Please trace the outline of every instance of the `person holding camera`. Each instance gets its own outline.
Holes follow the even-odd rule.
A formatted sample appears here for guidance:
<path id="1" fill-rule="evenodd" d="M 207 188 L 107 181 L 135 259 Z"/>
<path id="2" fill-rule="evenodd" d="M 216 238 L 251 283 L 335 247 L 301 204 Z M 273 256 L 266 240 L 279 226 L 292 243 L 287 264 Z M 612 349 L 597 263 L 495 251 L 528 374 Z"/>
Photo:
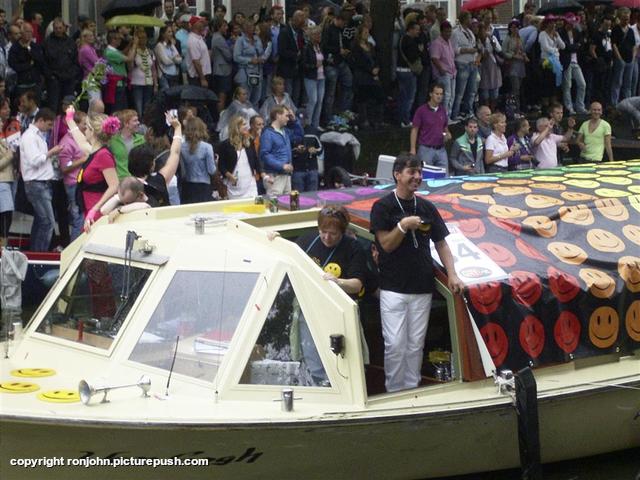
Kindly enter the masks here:
<path id="1" fill-rule="evenodd" d="M 513 156 L 508 159 L 508 170 L 523 170 L 536 168 L 538 162 L 533 153 L 533 145 L 529 135 L 530 129 L 530 125 L 527 119 L 523 117 L 516 121 L 516 132 L 507 139 L 507 143 L 510 149 L 517 144 L 518 149 Z"/>
<path id="2" fill-rule="evenodd" d="M 449 232 L 436 207 L 430 201 L 415 195 L 422 182 L 422 163 L 417 156 L 409 154 L 399 154 L 394 163 L 392 170 L 397 189 L 376 201 L 371 209 L 371 231 L 375 236 L 376 246 L 379 253 L 380 285 L 380 306 L 383 336 L 385 343 L 385 384 L 387 391 L 391 392 L 418 387 L 421 381 L 421 367 L 423 359 L 423 352 L 435 282 L 429 243 L 433 242 L 448 276 L 448 286 L 453 294 L 462 293 L 464 286 L 455 271 L 453 257 L 445 239 Z"/>
<path id="3" fill-rule="evenodd" d="M 538 163 L 537 168 L 553 168 L 558 166 L 558 147 L 561 143 L 568 142 L 573 136 L 575 124 L 575 118 L 569 117 L 567 121 L 568 127 L 565 135 L 558 135 L 553 133 L 553 129 L 555 124 L 554 120 L 546 117 L 540 117 L 536 122 L 537 131 L 532 138 L 535 156 Z"/>

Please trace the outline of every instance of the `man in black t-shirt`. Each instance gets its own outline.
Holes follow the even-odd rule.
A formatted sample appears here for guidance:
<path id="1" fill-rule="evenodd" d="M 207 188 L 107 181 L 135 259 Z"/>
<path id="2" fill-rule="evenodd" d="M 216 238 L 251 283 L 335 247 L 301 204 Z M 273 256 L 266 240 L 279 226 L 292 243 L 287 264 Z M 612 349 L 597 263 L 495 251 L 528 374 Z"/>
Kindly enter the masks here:
<path id="1" fill-rule="evenodd" d="M 421 162 L 414 155 L 400 154 L 394 162 L 393 173 L 397 185 L 396 190 L 375 202 L 371 212 L 371 232 L 375 234 L 379 255 L 380 281 L 380 304 L 383 334 L 385 342 L 385 363 L 386 389 L 390 392 L 418 387 L 420 383 L 424 343 L 428 324 L 432 294 L 435 284 L 429 242 L 433 241 L 439 256 L 447 271 L 449 289 L 455 294 L 462 293 L 463 285 L 455 272 L 453 257 L 445 240 L 449 232 L 435 206 L 430 202 L 415 195 L 422 182 Z"/>
<path id="2" fill-rule="evenodd" d="M 618 9 L 619 24 L 614 26 L 612 30 L 611 38 L 613 54 L 613 69 L 611 87 L 611 105 L 615 106 L 621 99 L 630 97 L 631 95 L 633 69 L 635 62 L 636 51 L 635 42 L 635 36 L 633 30 L 630 25 L 630 11 L 627 7 Z"/>

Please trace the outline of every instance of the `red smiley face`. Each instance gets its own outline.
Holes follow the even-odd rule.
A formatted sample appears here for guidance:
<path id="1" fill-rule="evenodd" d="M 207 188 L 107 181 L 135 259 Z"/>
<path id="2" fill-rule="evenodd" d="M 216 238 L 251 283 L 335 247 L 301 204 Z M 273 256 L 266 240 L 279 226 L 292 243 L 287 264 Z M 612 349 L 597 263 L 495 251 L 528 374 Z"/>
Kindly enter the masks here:
<path id="1" fill-rule="evenodd" d="M 463 219 L 458 222 L 458 227 L 463 234 L 468 238 L 480 238 L 484 236 L 486 232 L 484 224 L 482 220 L 475 218 L 470 219 Z"/>
<path id="2" fill-rule="evenodd" d="M 495 243 L 489 242 L 478 243 L 478 247 L 494 261 L 497 265 L 504 267 L 509 267 L 513 266 L 516 262 L 516 258 L 512 252 L 506 248 L 502 246 Z"/>
<path id="3" fill-rule="evenodd" d="M 468 214 L 473 215 L 480 215 L 480 212 L 477 211 L 463 206 L 455 202 L 452 206 L 453 209 L 459 212 Z"/>
<path id="4" fill-rule="evenodd" d="M 570 301 L 577 295 L 580 290 L 580 286 L 577 279 L 575 277 L 552 266 L 548 266 L 547 273 L 550 288 L 555 297 L 561 302 L 565 303 Z"/>
<path id="5" fill-rule="evenodd" d="M 545 339 L 544 325 L 533 315 L 529 315 L 524 318 L 520 325 L 519 336 L 520 345 L 527 354 L 533 358 L 537 358 L 543 350 Z"/>
<path id="6" fill-rule="evenodd" d="M 542 254 L 536 249 L 526 242 L 519 238 L 517 238 L 515 242 L 516 246 L 521 253 L 530 258 L 534 260 L 548 262 L 548 258 Z"/>
<path id="7" fill-rule="evenodd" d="M 507 335 L 501 326 L 493 322 L 489 322 L 479 330 L 496 367 L 499 367 L 504 361 L 507 355 L 509 347 Z"/>
<path id="8" fill-rule="evenodd" d="M 434 203 L 448 203 L 450 204 L 455 202 L 457 197 L 453 197 L 448 194 L 429 194 L 429 195 L 425 197 L 421 196 L 423 198 L 425 198 L 429 200 Z"/>
<path id="9" fill-rule="evenodd" d="M 509 281 L 512 291 L 513 298 L 519 303 L 528 307 L 530 307 L 538 301 L 542 293 L 542 286 L 539 277 L 534 273 L 526 271 L 512 271 Z"/>
<path id="10" fill-rule="evenodd" d="M 469 287 L 470 298 L 475 309 L 483 314 L 488 315 L 494 312 L 502 301 L 502 293 L 501 284 L 498 282 L 488 282 Z"/>
<path id="11" fill-rule="evenodd" d="M 512 220 L 499 218 L 494 217 L 490 216 L 489 219 L 494 225 L 514 235 L 519 236 L 521 232 L 522 227 L 519 223 Z"/>
<path id="12" fill-rule="evenodd" d="M 446 221 L 451 220 L 454 216 L 454 214 L 446 210 L 439 208 L 437 208 L 438 212 L 444 221 Z"/>
<path id="13" fill-rule="evenodd" d="M 572 353 L 576 348 L 580 339 L 581 325 L 576 315 L 567 311 L 563 311 L 558 317 L 554 326 L 554 338 L 557 345 L 566 353 Z"/>

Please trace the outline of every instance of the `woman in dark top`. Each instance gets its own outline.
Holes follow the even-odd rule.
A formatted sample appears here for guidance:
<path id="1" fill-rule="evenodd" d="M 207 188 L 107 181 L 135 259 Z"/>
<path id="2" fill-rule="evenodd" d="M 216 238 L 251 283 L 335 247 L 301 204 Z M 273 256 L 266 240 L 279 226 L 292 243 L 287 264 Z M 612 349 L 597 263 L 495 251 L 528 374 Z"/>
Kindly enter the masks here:
<path id="1" fill-rule="evenodd" d="M 128 168 L 131 175 L 137 177 L 145 185 L 144 190 L 148 199 L 147 203 L 153 207 L 170 206 L 168 190 L 168 186 L 175 175 L 179 164 L 182 139 L 182 127 L 178 119 L 167 112 L 166 114 L 167 120 L 173 128 L 173 136 L 169 156 L 164 166 L 158 170 L 156 174 L 152 174 L 155 170 L 156 151 L 153 148 L 145 144 L 133 148 L 129 153 Z"/>
<path id="2" fill-rule="evenodd" d="M 360 107 L 361 126 L 368 127 L 370 123 L 376 125 L 382 122 L 382 114 L 386 98 L 386 96 L 379 79 L 379 75 L 380 69 L 377 63 L 373 46 L 369 41 L 370 32 L 368 27 L 363 23 L 358 29 L 352 47 L 351 64 L 356 95 L 356 104 Z"/>
<path id="3" fill-rule="evenodd" d="M 219 157 L 218 162 L 219 171 L 227 186 L 229 199 L 238 198 L 252 198 L 257 196 L 257 189 L 256 180 L 266 176 L 262 172 L 255 148 L 250 136 L 249 129 L 245 119 L 239 115 L 231 119 L 229 129 L 229 138 L 220 144 L 217 148 Z"/>

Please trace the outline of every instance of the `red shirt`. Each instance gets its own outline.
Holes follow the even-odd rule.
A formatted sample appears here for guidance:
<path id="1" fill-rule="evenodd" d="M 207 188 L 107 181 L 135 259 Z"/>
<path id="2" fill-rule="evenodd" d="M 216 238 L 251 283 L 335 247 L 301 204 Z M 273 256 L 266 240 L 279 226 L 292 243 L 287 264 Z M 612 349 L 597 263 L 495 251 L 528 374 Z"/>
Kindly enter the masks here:
<path id="1" fill-rule="evenodd" d="M 106 180 L 102 171 L 111 168 L 115 169 L 115 161 L 113 156 L 108 148 L 101 148 L 95 155 L 95 156 L 83 173 L 83 182 L 90 184 L 96 184 Z M 97 204 L 104 192 L 93 192 L 84 190 L 82 193 L 85 206 L 85 214 Z M 96 217 L 97 220 L 100 216 L 99 211 Z"/>

